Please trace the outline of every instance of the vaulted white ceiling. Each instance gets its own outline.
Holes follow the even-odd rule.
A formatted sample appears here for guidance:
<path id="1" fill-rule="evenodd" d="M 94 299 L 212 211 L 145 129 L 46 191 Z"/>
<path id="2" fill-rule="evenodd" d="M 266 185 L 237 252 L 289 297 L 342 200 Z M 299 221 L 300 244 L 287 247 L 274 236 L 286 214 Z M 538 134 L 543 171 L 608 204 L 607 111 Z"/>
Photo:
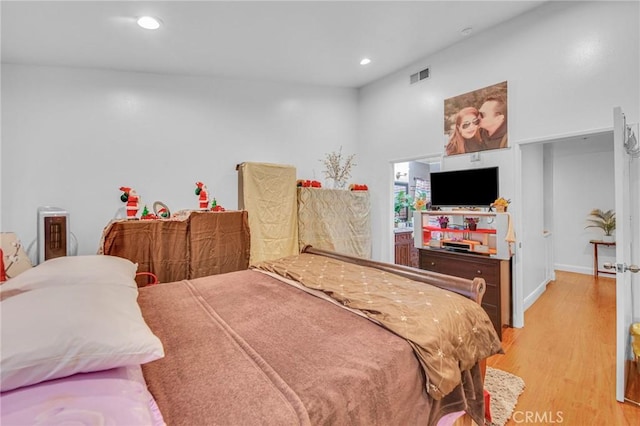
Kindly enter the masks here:
<path id="1" fill-rule="evenodd" d="M 514 17 L 540 5 L 544 1 L 64 1 L 1 1 L 1 62 L 96 68 L 144 72 L 254 79 L 347 87 L 359 87 L 407 66 L 463 39 L 462 29 L 473 27 L 470 36 Z M 143 30 L 135 24 L 136 17 L 150 15 L 161 18 L 163 25 L 156 31 Z M 373 60 L 367 67 L 358 64 L 365 56 Z"/>

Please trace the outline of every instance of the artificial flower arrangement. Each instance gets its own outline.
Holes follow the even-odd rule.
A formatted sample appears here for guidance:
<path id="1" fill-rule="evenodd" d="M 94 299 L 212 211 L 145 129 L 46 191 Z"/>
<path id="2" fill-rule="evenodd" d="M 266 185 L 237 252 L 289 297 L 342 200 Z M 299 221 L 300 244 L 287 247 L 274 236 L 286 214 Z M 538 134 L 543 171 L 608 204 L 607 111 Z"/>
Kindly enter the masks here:
<path id="1" fill-rule="evenodd" d="M 320 188 L 322 187 L 321 182 L 314 180 L 297 180 L 296 186 L 299 187 L 305 187 Z"/>
<path id="2" fill-rule="evenodd" d="M 354 191 L 366 191 L 368 190 L 368 186 L 364 184 L 353 184 L 349 185 L 349 190 Z"/>
<path id="3" fill-rule="evenodd" d="M 414 202 L 413 206 L 415 210 L 425 210 L 427 204 L 427 200 L 423 198 L 417 198 Z"/>
<path id="4" fill-rule="evenodd" d="M 464 220 L 470 230 L 475 230 L 480 219 L 479 217 L 466 217 Z"/>
<path id="5" fill-rule="evenodd" d="M 342 150 L 342 146 L 337 154 L 335 151 L 325 155 L 323 162 L 325 166 L 324 174 L 327 179 L 332 179 L 337 189 L 344 188 L 349 177 L 351 177 L 351 168 L 356 165 L 354 161 L 355 154 L 350 155 L 345 158 L 343 163 Z"/>
<path id="6" fill-rule="evenodd" d="M 441 228 L 445 228 L 447 227 L 449 222 L 449 218 L 446 216 L 440 216 L 436 218 Z"/>
<path id="7" fill-rule="evenodd" d="M 511 201 L 510 199 L 506 199 L 502 197 L 500 197 L 494 201 L 491 205 L 491 207 L 495 207 L 497 212 L 498 211 L 506 211 L 507 208 Z"/>

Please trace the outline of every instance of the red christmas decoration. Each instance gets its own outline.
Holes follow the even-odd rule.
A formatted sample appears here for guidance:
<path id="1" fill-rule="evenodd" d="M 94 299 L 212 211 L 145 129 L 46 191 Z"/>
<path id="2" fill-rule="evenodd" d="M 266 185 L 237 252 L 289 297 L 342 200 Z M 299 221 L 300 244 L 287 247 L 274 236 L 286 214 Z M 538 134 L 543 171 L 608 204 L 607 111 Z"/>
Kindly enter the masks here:
<path id="1" fill-rule="evenodd" d="M 199 206 L 200 210 L 207 210 L 208 208 L 208 203 L 209 201 L 207 188 L 205 184 L 201 182 L 196 182 L 196 187 L 195 194 L 199 196 Z"/>
<path id="2" fill-rule="evenodd" d="M 119 189 L 124 192 L 120 197 L 122 201 L 126 203 L 127 218 L 131 219 L 135 218 L 139 208 L 139 197 L 134 189 L 124 186 Z"/>
<path id="3" fill-rule="evenodd" d="M 314 180 L 297 180 L 297 187 L 306 187 L 321 188 L 321 182 Z"/>
<path id="4" fill-rule="evenodd" d="M 348 188 L 352 191 L 366 191 L 368 190 L 368 186 L 364 184 L 351 184 Z"/>

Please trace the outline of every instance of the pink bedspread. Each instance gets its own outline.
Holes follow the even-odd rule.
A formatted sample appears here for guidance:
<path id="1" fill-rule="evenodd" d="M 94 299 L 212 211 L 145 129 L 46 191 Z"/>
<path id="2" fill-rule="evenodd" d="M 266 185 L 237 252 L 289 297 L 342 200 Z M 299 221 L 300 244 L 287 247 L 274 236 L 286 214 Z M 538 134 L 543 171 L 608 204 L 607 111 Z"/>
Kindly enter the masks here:
<path id="1" fill-rule="evenodd" d="M 131 366 L 91 373 L 78 374 L 68 377 L 44 382 L 0 394 L 0 424 L 9 426 L 44 425 L 51 426 L 64 424 L 83 425 L 161 426 L 165 424 L 155 402 L 147 390 L 139 366 Z"/>

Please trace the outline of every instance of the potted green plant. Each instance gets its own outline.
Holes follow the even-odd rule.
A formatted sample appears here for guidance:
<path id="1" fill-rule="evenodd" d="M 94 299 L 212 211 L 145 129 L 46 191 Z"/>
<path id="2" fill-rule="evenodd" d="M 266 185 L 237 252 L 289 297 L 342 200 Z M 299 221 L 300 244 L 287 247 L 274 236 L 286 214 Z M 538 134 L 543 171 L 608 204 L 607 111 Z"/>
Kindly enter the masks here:
<path id="1" fill-rule="evenodd" d="M 407 216 L 413 209 L 413 200 L 411 196 L 407 194 L 403 189 L 396 194 L 394 201 L 394 210 L 397 217 L 401 216 L 403 209 L 406 209 L 405 212 Z M 408 220 L 408 217 L 405 217 L 405 220 Z"/>
<path id="2" fill-rule="evenodd" d="M 604 230 L 604 235 L 602 239 L 605 242 L 613 242 L 614 240 L 612 233 L 616 228 L 616 221 L 615 212 L 611 210 L 604 211 L 600 209 L 593 209 L 589 214 L 587 221 L 587 226 L 585 226 L 585 229 L 590 228 L 598 228 Z"/>

